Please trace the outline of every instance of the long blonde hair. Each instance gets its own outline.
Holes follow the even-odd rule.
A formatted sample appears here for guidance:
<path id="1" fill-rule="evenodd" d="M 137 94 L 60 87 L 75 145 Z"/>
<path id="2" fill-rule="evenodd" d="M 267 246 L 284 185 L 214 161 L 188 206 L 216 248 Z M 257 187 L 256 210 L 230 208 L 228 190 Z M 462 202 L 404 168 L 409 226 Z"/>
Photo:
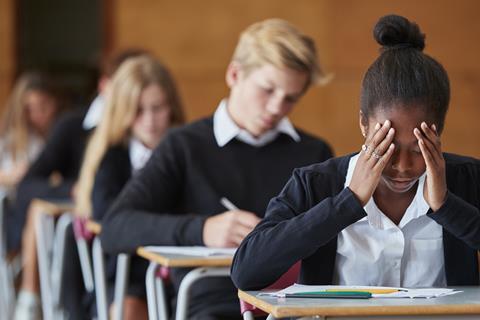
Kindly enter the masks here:
<path id="1" fill-rule="evenodd" d="M 57 115 L 60 110 L 60 102 L 57 89 L 50 78 L 44 74 L 33 72 L 24 74 L 18 79 L 6 104 L 0 127 L 0 136 L 5 142 L 5 151 L 11 154 L 13 161 L 16 161 L 20 157 L 25 154 L 29 143 L 29 135 L 35 130 L 31 126 L 26 109 L 25 98 L 28 92 L 37 91 L 44 93 L 54 98 L 57 103 Z"/>
<path id="2" fill-rule="evenodd" d="M 144 55 L 128 59 L 121 65 L 113 76 L 105 97 L 105 105 L 102 117 L 86 148 L 84 159 L 80 173 L 76 197 L 76 214 L 85 217 L 90 217 L 92 212 L 91 196 L 96 173 L 105 154 L 110 147 L 126 143 L 130 135 L 132 125 L 138 111 L 140 95 L 143 89 L 152 84 L 158 84 L 166 93 L 168 104 L 171 108 L 170 117 L 170 126 L 184 124 L 184 117 L 183 108 L 173 79 L 166 67 L 151 56 Z"/>

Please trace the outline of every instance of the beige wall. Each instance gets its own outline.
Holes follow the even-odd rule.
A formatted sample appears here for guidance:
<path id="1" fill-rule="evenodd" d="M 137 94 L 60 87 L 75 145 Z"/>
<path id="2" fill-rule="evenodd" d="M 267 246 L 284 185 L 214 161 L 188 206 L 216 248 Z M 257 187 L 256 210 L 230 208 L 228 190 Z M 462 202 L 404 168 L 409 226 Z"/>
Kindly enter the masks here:
<path id="1" fill-rule="evenodd" d="M 362 142 L 357 122 L 360 81 L 365 70 L 377 55 L 378 48 L 372 38 L 372 27 L 380 16 L 389 13 L 402 14 L 418 22 L 427 36 L 427 52 L 442 62 L 450 74 L 452 86 L 452 101 L 443 140 L 445 150 L 480 157 L 480 127 L 476 124 L 480 116 L 480 64 L 478 59 L 480 46 L 480 20 L 477 16 L 480 11 L 480 2 L 473 0 L 410 0 L 398 1 L 372 0 L 368 1 L 346 0 L 261 0 L 208 0 L 200 1 L 118 0 L 112 2 L 112 47 L 117 49 L 132 46 L 143 46 L 150 49 L 170 65 L 178 81 L 187 106 L 189 119 L 193 120 L 212 112 L 220 99 L 228 93 L 224 80 L 224 73 L 240 31 L 252 22 L 269 17 L 281 17 L 289 20 L 316 39 L 324 66 L 335 75 L 334 81 L 326 87 L 311 89 L 291 116 L 297 125 L 327 139 L 339 154 L 357 150 Z"/>
<path id="2" fill-rule="evenodd" d="M 14 1 L 12 0 L 0 0 L 0 112 L 2 112 L 10 89 L 15 68 L 14 57 L 14 18 L 13 9 Z"/>

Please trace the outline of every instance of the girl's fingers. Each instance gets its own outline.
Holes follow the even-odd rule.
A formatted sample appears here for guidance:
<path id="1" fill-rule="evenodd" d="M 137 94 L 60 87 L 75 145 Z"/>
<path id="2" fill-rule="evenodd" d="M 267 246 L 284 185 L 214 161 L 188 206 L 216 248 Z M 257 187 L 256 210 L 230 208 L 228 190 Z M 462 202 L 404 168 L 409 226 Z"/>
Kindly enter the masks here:
<path id="1" fill-rule="evenodd" d="M 431 165 L 436 165 L 439 163 L 440 159 L 440 155 L 435 148 L 434 144 L 429 140 L 428 140 L 422 132 L 417 128 L 414 129 L 414 134 L 418 140 L 420 148 L 422 148 L 422 143 L 425 150 L 428 151 L 428 156 L 431 160 L 429 161 L 433 164 Z M 422 151 L 422 155 L 423 155 L 425 160 L 426 160 L 425 156 Z"/>
<path id="2" fill-rule="evenodd" d="M 395 130 L 392 128 L 390 128 L 387 133 L 387 134 L 384 138 L 372 152 L 372 157 L 368 160 L 375 163 L 372 164 L 375 165 L 378 161 L 385 153 L 386 152 L 393 141 Z"/>
<path id="3" fill-rule="evenodd" d="M 424 122 L 422 122 L 420 126 L 424 135 L 434 146 L 435 150 L 439 153 L 441 153 L 441 145 L 439 137 L 436 131 L 436 128 L 434 124 L 433 124 L 431 128 Z"/>
<path id="4" fill-rule="evenodd" d="M 431 153 L 426 146 L 426 145 L 423 139 L 419 139 L 418 143 L 427 167 L 427 169 L 430 168 L 434 167 L 436 165 L 434 161 Z"/>
<path id="5" fill-rule="evenodd" d="M 390 143 L 390 144 L 385 152 L 378 160 L 374 167 L 374 169 L 378 169 L 380 172 L 383 171 L 383 170 L 393 154 L 395 147 L 393 143 Z"/>
<path id="6" fill-rule="evenodd" d="M 368 144 L 371 149 L 372 147 L 372 151 L 384 140 L 391 126 L 391 122 L 387 119 L 382 126 L 381 124 L 381 128 L 375 132 L 369 144 Z"/>
<path id="7" fill-rule="evenodd" d="M 386 137 L 391 126 L 391 122 L 387 119 L 382 126 L 381 124 L 377 123 L 373 131 L 366 140 L 364 145 L 366 146 L 366 150 L 362 150 L 366 153 L 367 159 L 368 159 L 372 158 L 372 154 L 374 153 L 378 146 L 385 138 Z"/>

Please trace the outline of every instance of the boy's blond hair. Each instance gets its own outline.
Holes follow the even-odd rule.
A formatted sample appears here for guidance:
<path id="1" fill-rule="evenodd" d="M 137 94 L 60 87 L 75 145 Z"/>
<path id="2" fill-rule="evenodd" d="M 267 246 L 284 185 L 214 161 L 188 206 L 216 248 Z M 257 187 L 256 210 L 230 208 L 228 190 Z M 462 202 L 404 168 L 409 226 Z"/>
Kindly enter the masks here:
<path id="1" fill-rule="evenodd" d="M 310 37 L 304 34 L 287 21 L 280 19 L 268 19 L 263 21 L 255 23 L 242 32 L 232 58 L 232 61 L 238 62 L 247 74 L 253 70 L 266 64 L 270 64 L 278 68 L 288 68 L 300 71 L 305 72 L 309 75 L 307 85 L 307 87 L 313 83 L 322 83 L 327 81 L 327 77 L 324 73 L 318 61 L 317 53 L 314 42 Z"/>

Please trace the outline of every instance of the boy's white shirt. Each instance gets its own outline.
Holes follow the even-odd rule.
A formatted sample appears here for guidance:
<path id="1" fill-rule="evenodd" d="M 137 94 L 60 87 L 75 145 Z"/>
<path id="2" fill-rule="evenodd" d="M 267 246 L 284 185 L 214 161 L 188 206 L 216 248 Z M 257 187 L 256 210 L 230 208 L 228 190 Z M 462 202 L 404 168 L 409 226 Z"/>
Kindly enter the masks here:
<path id="1" fill-rule="evenodd" d="M 259 137 L 257 138 L 253 136 L 247 131 L 238 127 L 229 114 L 227 108 L 227 99 L 223 99 L 220 103 L 215 112 L 213 118 L 213 128 L 216 141 L 219 147 L 222 147 L 235 138 L 243 142 L 256 147 L 261 147 L 273 141 L 280 133 L 284 133 L 290 136 L 295 142 L 299 142 L 301 138 L 294 128 L 286 116 L 278 123 L 276 127 L 268 131 Z"/>

